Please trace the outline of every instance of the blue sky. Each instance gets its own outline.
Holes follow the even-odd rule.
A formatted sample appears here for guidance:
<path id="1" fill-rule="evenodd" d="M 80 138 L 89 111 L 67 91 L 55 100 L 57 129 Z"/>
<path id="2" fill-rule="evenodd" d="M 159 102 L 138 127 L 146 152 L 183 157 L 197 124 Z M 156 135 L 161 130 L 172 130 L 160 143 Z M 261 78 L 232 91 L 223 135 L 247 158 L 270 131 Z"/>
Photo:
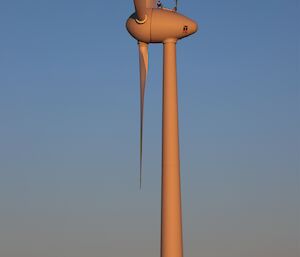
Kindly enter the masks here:
<path id="1" fill-rule="evenodd" d="M 133 10 L 133 1 L 78 1 L 54 0 L 0 1 L 0 236 L 0 257 L 112 257 L 159 256 L 160 202 L 162 45 L 151 45 L 149 52 L 149 74 L 145 105 L 144 162 L 144 178 L 142 191 L 138 191 L 139 153 L 139 111 L 138 54 L 135 40 L 130 37 L 125 28 L 125 21 Z M 299 99 L 299 1 L 294 0 L 204 1 L 179 1 L 179 11 L 198 21 L 200 28 L 198 33 L 177 43 L 181 164 L 185 257 L 299 257 L 300 222 L 299 197 L 300 144 Z M 172 1 L 164 2 L 172 7 Z"/>

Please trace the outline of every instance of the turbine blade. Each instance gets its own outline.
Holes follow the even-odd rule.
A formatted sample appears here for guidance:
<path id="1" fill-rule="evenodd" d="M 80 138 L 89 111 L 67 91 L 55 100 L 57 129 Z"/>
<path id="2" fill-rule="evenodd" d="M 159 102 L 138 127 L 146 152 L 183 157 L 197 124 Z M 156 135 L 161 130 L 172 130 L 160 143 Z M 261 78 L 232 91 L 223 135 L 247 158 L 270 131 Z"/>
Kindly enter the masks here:
<path id="1" fill-rule="evenodd" d="M 142 156 L 143 148 L 143 121 L 144 103 L 144 99 L 146 83 L 147 76 L 148 70 L 148 44 L 141 42 L 138 43 L 139 47 L 139 56 L 140 76 L 140 188 L 141 190 L 142 178 L 142 160 L 143 154 Z"/>
<path id="2" fill-rule="evenodd" d="M 141 21 L 145 20 L 146 16 L 146 0 L 134 0 L 134 3 L 137 16 L 138 20 Z"/>
<path id="3" fill-rule="evenodd" d="M 146 0 L 146 7 L 149 8 L 156 8 L 156 0 Z"/>

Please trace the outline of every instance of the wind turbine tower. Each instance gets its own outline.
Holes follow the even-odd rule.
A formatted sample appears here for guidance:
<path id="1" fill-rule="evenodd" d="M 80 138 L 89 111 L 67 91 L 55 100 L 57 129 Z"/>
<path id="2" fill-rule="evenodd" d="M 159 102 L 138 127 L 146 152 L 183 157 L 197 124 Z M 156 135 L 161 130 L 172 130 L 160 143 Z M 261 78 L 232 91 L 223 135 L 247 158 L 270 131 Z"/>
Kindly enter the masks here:
<path id="1" fill-rule="evenodd" d="M 176 45 L 177 41 L 190 35 L 196 32 L 198 28 L 197 23 L 191 19 L 178 13 L 176 0 L 176 8 L 172 9 L 163 8 L 161 5 L 157 5 L 155 0 L 134 0 L 135 12 L 128 19 L 126 25 L 127 29 L 131 36 L 137 40 L 139 49 L 140 79 L 140 116 L 141 121 L 140 128 L 140 176 L 141 178 L 142 158 L 143 118 L 144 96 L 148 66 L 148 44 L 153 43 L 163 43 L 163 99 L 162 122 L 162 165 L 161 222 L 161 257 L 183 257 L 182 221 L 181 202 L 180 175 L 179 141 L 178 126 L 178 106 L 177 87 L 176 64 Z"/>

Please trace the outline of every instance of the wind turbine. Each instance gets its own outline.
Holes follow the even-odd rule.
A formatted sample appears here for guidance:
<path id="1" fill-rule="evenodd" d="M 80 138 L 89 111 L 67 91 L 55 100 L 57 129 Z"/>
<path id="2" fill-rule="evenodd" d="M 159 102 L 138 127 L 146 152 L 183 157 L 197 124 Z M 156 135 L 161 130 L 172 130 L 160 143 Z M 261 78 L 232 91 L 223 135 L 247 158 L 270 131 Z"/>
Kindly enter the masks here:
<path id="1" fill-rule="evenodd" d="M 179 145 L 178 124 L 178 110 L 177 87 L 176 64 L 176 42 L 181 39 L 190 35 L 196 32 L 198 27 L 196 22 L 178 13 L 174 10 L 170 10 L 165 8 L 156 8 L 156 0 L 134 0 L 135 12 L 127 20 L 126 25 L 128 32 L 138 41 L 140 73 L 140 173 L 140 184 L 141 182 L 142 157 L 143 120 L 144 98 L 146 80 L 148 69 L 148 43 L 163 43 L 163 97 L 162 126 L 162 171 L 161 216 L 161 257 L 183 257 L 182 223 L 181 204 L 180 173 Z"/>

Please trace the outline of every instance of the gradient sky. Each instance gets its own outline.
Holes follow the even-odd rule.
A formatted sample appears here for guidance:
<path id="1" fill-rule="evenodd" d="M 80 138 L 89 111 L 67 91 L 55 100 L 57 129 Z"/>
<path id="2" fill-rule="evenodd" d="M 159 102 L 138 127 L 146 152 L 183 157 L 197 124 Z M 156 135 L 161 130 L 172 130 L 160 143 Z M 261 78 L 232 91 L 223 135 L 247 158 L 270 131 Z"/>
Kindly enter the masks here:
<path id="1" fill-rule="evenodd" d="M 143 189 L 139 193 L 139 110 L 138 55 L 136 43 L 128 34 L 124 25 L 133 8 L 132 1 L 0 0 L 0 257 L 159 257 L 160 221 L 162 45 L 151 45 L 150 50 L 149 76 L 145 104 L 144 163 Z M 200 32 L 178 43 L 178 72 L 182 189 L 185 257 L 300 257 L 300 166 L 299 43 L 299 1 L 295 0 L 215 0 L 187 1 L 181 0 L 178 9 L 200 23 Z M 172 1 L 163 1 L 168 6 L 172 6 Z"/>

